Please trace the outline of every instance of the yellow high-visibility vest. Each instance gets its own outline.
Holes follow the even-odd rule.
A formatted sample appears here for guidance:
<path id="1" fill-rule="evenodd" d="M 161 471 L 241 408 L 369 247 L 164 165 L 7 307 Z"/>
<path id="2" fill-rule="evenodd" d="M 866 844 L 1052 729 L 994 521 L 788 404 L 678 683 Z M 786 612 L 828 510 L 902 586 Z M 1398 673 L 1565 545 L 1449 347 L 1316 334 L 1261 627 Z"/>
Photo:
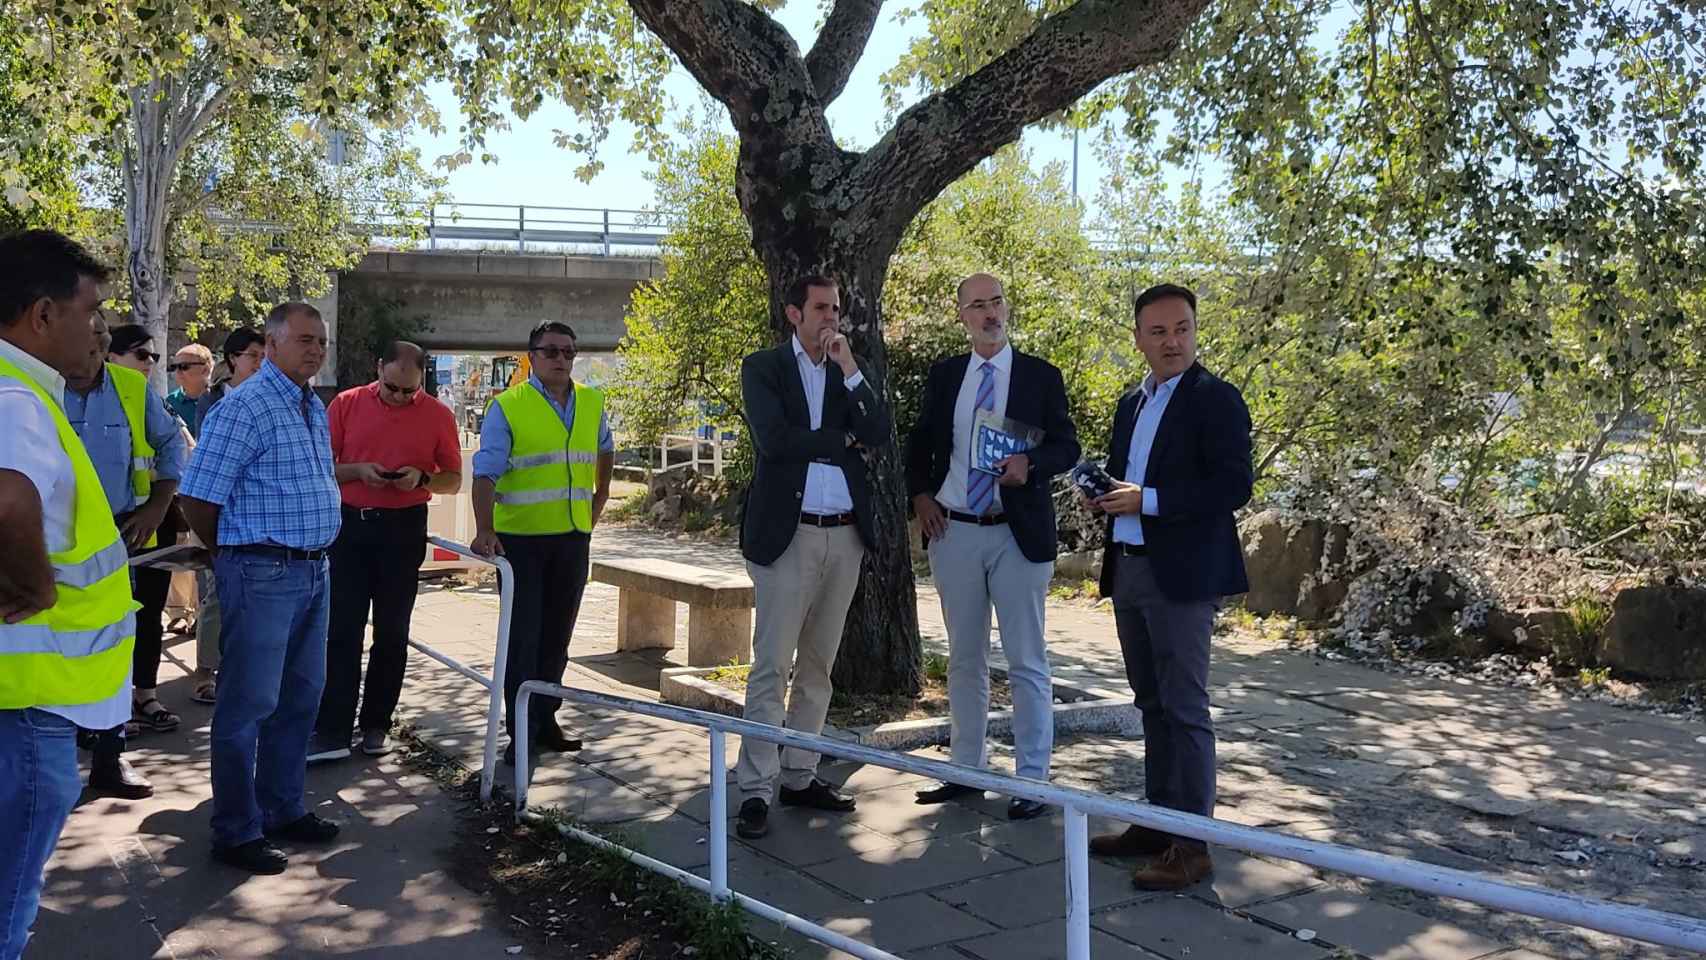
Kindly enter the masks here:
<path id="1" fill-rule="evenodd" d="M 131 485 L 136 506 L 140 507 L 150 497 L 154 469 L 156 462 L 156 452 L 148 440 L 146 430 L 146 404 L 149 390 L 147 378 L 137 371 L 108 362 L 105 367 L 118 395 L 130 428 L 131 440 Z M 158 535 L 151 535 L 144 547 L 155 547 L 158 543 Z"/>
<path id="2" fill-rule="evenodd" d="M 501 392 L 492 402 L 500 406 L 513 437 L 507 469 L 495 485 L 493 528 L 500 533 L 540 535 L 592 531 L 592 500 L 596 489 L 599 429 L 604 403 L 603 392 L 577 383 L 574 387 L 574 415 L 572 435 L 564 426 L 554 406 L 529 382 Z"/>
<path id="3" fill-rule="evenodd" d="M 23 382 L 40 397 L 54 419 L 60 444 L 72 463 L 75 485 L 72 542 L 65 550 L 50 554 L 56 585 L 55 606 L 16 624 L 0 624 L 0 709 L 95 703 L 113 697 L 125 682 L 131 666 L 137 604 L 132 597 L 127 551 L 119 535 L 105 492 L 84 447 L 64 413 L 61 398 L 52 397 L 24 371 L 0 357 L 0 376 Z"/>

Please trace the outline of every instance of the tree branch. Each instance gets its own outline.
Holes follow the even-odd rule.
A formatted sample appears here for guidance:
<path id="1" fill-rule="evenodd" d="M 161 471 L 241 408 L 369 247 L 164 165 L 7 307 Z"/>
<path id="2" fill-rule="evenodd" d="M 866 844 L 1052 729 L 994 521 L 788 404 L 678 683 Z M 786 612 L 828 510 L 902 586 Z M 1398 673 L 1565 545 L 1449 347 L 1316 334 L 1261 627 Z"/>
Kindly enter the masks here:
<path id="1" fill-rule="evenodd" d="M 804 62 L 822 106 L 826 107 L 838 98 L 863 54 L 874 29 L 883 0 L 837 0 Z"/>
<path id="2" fill-rule="evenodd" d="M 874 239 L 893 245 L 919 210 L 982 159 L 1019 138 L 1025 127 L 1073 104 L 1111 77 L 1166 59 L 1175 49 L 1182 34 L 1208 4 L 1208 0 L 1080 0 L 1076 4 L 1043 20 L 1025 40 L 971 75 L 906 110 L 880 142 L 867 152 L 853 173 L 863 202 L 878 225 Z"/>
<path id="3" fill-rule="evenodd" d="M 812 132 L 823 141 L 830 140 L 822 103 L 794 103 L 786 114 L 778 100 L 816 100 L 797 44 L 787 30 L 759 8 L 736 0 L 629 0 L 629 5 L 645 25 L 663 41 L 706 91 L 728 108 L 734 126 L 745 137 L 749 132 L 791 125 L 803 118 L 818 129 Z"/>

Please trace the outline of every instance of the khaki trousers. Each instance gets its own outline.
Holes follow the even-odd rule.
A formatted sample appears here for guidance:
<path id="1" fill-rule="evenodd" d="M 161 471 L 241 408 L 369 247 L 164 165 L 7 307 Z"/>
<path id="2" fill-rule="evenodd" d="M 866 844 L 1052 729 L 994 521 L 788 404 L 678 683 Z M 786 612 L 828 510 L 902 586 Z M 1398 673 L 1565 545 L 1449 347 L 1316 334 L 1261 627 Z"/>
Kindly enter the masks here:
<path id="1" fill-rule="evenodd" d="M 830 674 L 841 640 L 845 618 L 856 590 L 864 550 L 855 525 L 824 528 L 800 524 L 788 549 L 771 565 L 746 564 L 755 588 L 756 614 L 753 663 L 746 689 L 745 719 L 813 734 L 821 733 L 832 694 Z M 778 779 L 789 789 L 804 789 L 814 778 L 820 755 L 814 752 L 743 738 L 735 772 L 742 801 L 755 797 L 771 802 Z"/>

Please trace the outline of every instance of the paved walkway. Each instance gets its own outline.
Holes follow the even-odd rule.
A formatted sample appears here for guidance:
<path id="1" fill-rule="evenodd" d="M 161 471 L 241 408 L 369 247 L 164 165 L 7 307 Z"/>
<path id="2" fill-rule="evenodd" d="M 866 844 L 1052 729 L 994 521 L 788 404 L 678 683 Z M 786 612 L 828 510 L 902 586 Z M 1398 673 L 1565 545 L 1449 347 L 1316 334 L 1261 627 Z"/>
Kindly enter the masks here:
<path id="1" fill-rule="evenodd" d="M 1706 915 L 1706 729 L 1590 703 L 1440 681 L 1422 681 L 1244 644 L 1229 636 L 1217 647 L 1214 693 L 1222 744 L 1220 817 L 1696 915 Z M 188 704 L 184 682 L 172 680 L 163 695 L 198 730 L 142 742 L 138 761 L 162 792 L 143 804 L 99 800 L 80 808 L 52 865 L 36 957 L 505 956 L 502 923 L 444 875 L 441 854 L 450 812 L 431 781 L 387 763 L 356 761 L 314 770 L 309 783 L 324 807 L 350 823 L 346 842 L 276 878 L 248 879 L 207 865 L 206 711 Z M 912 803 L 917 780 L 891 771 L 836 763 L 824 772 L 859 797 L 859 811 L 845 818 L 776 809 L 771 836 L 752 844 L 731 836 L 731 882 L 736 888 L 911 959 L 1043 960 L 1064 955 L 1060 819 L 1010 824 L 998 798 L 926 808 Z M 1123 864 L 1092 862 L 1093 955 L 1098 958 L 1420 958 L 1448 960 L 1681 955 L 1349 882 L 1298 867 L 1220 850 L 1215 879 L 1181 895 L 1142 895 L 1130 888 Z M 617 826 L 654 856 L 703 873 L 708 810 L 705 738 L 698 730 L 622 715 L 565 717 L 589 738 L 586 751 L 537 770 L 529 798 L 590 823 Z M 478 767 L 484 691 L 420 657 L 414 660 L 399 716 L 472 767 Z M 595 583 L 588 589 L 567 682 L 631 696 L 654 696 L 662 656 L 614 653 L 616 590 Z M 1127 696 L 1110 616 L 1085 605 L 1050 605 L 1051 654 L 1059 681 Z M 475 666 L 489 667 L 498 603 L 494 589 L 422 586 L 415 636 Z M 1060 742 L 1055 779 L 1141 797 L 1141 746 L 1098 738 Z M 738 568 L 732 548 L 614 528 L 597 535 L 595 552 Z M 923 588 L 919 607 L 927 636 L 940 645 L 943 630 L 933 594 Z M 791 936 L 776 936 L 805 957 L 842 956 Z"/>

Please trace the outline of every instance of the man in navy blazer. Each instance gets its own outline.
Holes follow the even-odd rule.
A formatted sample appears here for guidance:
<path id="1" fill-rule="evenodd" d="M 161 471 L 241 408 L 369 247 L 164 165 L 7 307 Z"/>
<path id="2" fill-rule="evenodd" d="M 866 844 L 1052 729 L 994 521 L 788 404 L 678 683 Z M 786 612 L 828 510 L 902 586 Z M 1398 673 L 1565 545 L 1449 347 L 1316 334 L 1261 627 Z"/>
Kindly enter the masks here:
<path id="1" fill-rule="evenodd" d="M 1081 452 L 1060 371 L 1045 360 L 1014 351 L 1007 338 L 1008 307 L 1000 281 L 984 273 L 965 278 L 957 292 L 960 318 L 968 333 L 973 351 L 936 362 L 930 370 L 919 420 L 910 433 L 906 451 L 908 486 L 923 534 L 949 637 L 949 683 L 952 761 L 974 767 L 985 766 L 989 686 L 988 654 L 992 605 L 998 618 L 1014 703 L 1013 730 L 1017 775 L 1046 781 L 1052 747 L 1052 685 L 1044 637 L 1044 609 L 1058 544 L 1049 480 L 1075 465 Z M 1042 430 L 1039 443 L 990 465 L 997 473 L 976 469 L 974 422 L 980 409 Z M 981 791 L 961 784 L 945 783 L 919 792 L 918 803 L 930 804 Z M 1011 819 L 1030 819 L 1045 811 L 1041 803 L 1013 797 L 1007 811 Z"/>
<path id="2" fill-rule="evenodd" d="M 1101 595 L 1112 598 L 1122 653 L 1145 730 L 1145 788 L 1149 803 L 1211 817 L 1215 801 L 1215 745 L 1207 686 L 1212 626 L 1220 598 L 1249 590 L 1233 513 L 1250 499 L 1253 482 L 1249 413 L 1240 392 L 1196 363 L 1196 297 L 1186 288 L 1164 283 L 1144 291 L 1135 301 L 1135 343 L 1152 368 L 1139 387 L 1122 397 L 1113 424 L 1107 469 L 1117 487 L 1090 505 L 1108 516 L 1107 541 L 1101 575 Z M 1213 873 L 1206 843 L 1132 825 L 1126 832 L 1093 838 L 1090 850 L 1102 855 L 1147 857 L 1133 874 L 1133 885 L 1146 890 L 1177 890 Z"/>

